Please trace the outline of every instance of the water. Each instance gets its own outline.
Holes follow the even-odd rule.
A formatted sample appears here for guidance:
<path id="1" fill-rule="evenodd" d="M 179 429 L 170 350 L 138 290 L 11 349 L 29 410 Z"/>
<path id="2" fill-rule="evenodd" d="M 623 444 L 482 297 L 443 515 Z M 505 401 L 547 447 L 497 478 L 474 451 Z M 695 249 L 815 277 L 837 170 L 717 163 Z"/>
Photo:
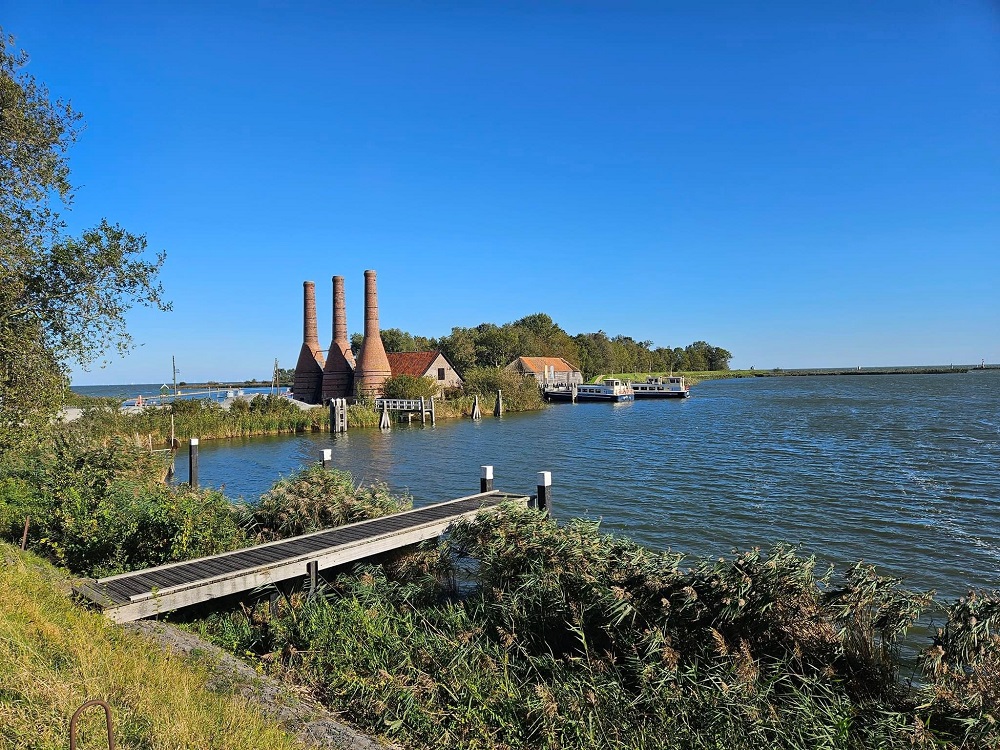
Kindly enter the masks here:
<path id="1" fill-rule="evenodd" d="M 229 388 L 216 386 L 204 387 L 183 386 L 179 388 L 179 395 L 173 396 L 168 391 L 164 397 L 163 384 L 121 384 L 115 385 L 72 386 L 72 391 L 84 396 L 116 398 L 122 400 L 125 405 L 135 405 L 138 395 L 147 403 L 158 403 L 163 397 L 167 400 L 197 398 L 220 402 L 224 400 L 228 390 L 240 390 L 246 395 L 267 394 L 272 392 L 271 386 Z M 283 387 L 279 390 L 283 393 L 289 389 Z"/>
<path id="2" fill-rule="evenodd" d="M 201 443 L 200 483 L 225 489 L 227 495 L 255 499 L 278 478 L 319 459 L 321 448 L 332 448 L 334 465 L 351 471 L 359 481 L 385 480 L 395 491 L 410 491 L 418 505 L 477 492 L 480 464 L 495 465 L 497 488 L 532 493 L 539 469 L 552 471 L 556 515 L 600 519 L 605 530 L 627 535 L 650 547 L 711 556 L 785 540 L 843 568 L 862 559 L 918 588 L 934 588 L 947 597 L 961 596 L 969 587 L 1000 588 L 1000 371 L 939 375 L 785 377 L 705 382 L 695 387 L 691 399 L 620 404 L 558 404 L 540 413 L 438 423 L 437 427 L 397 426 L 389 433 L 357 429 L 345 435 L 316 434 Z M 187 480 L 187 460 L 178 455 L 178 481 Z"/>

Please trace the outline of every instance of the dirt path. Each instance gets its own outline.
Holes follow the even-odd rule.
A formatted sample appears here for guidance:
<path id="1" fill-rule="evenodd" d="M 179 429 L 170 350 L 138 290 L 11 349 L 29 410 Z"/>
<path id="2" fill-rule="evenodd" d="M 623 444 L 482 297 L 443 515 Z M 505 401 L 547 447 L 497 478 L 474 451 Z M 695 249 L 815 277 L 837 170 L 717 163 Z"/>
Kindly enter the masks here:
<path id="1" fill-rule="evenodd" d="M 195 635 L 165 623 L 150 621 L 137 621 L 124 626 L 152 639 L 162 646 L 186 656 L 191 656 L 206 664 L 214 677 L 209 687 L 238 693 L 258 704 L 264 714 L 278 721 L 308 748 L 339 750 L 401 750 L 398 746 L 375 740 L 341 723 L 335 714 L 285 685 L 270 677 L 260 675 L 249 665 L 216 646 L 201 639 Z"/>

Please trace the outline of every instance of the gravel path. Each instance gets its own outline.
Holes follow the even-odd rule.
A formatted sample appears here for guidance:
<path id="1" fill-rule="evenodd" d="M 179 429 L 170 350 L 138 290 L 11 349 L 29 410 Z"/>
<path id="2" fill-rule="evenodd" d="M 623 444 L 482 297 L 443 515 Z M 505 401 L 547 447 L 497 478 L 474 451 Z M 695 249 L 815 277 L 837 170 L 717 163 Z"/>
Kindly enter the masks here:
<path id="1" fill-rule="evenodd" d="M 401 750 L 398 746 L 375 740 L 341 723 L 335 714 L 285 685 L 270 677 L 260 675 L 249 665 L 216 646 L 201 639 L 195 635 L 165 623 L 150 621 L 137 621 L 124 626 L 152 639 L 162 646 L 181 654 L 194 657 L 208 666 L 213 676 L 210 687 L 240 694 L 258 704 L 264 714 L 276 720 L 299 739 L 308 748 L 339 750 Z"/>

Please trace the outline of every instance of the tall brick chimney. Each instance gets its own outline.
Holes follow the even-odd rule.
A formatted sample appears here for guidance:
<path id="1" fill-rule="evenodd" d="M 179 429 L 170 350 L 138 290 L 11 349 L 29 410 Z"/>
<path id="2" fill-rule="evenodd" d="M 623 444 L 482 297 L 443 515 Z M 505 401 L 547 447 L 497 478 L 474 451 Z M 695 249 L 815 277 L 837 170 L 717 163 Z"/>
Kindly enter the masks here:
<path id="1" fill-rule="evenodd" d="M 352 396 L 355 365 L 354 357 L 348 340 L 343 276 L 333 276 L 333 338 L 323 371 L 322 399 L 326 401 L 335 398 L 343 398 Z"/>
<path id="2" fill-rule="evenodd" d="M 382 395 L 384 383 L 391 375 L 391 370 L 380 335 L 378 316 L 378 304 L 376 282 L 376 272 L 372 270 L 365 270 L 365 307 L 364 340 L 358 356 L 354 382 L 356 397 L 378 397 Z"/>
<path id="3" fill-rule="evenodd" d="M 295 372 L 292 391 L 294 398 L 310 404 L 321 403 L 323 378 L 324 356 L 318 341 L 315 295 L 315 283 L 306 280 L 303 284 L 303 342 Z"/>

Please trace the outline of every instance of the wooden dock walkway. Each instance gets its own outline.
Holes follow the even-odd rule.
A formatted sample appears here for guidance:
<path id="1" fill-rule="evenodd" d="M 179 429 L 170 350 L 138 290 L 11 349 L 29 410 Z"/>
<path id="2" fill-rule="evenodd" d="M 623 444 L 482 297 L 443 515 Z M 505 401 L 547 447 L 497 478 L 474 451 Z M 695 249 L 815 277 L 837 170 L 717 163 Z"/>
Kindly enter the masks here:
<path id="1" fill-rule="evenodd" d="M 324 530 L 240 550 L 79 583 L 73 588 L 76 593 L 100 606 L 113 621 L 126 622 L 153 616 L 220 597 L 307 576 L 311 572 L 361 560 L 440 536 L 452 522 L 508 501 L 528 503 L 532 497 L 492 490 L 370 520 Z"/>

